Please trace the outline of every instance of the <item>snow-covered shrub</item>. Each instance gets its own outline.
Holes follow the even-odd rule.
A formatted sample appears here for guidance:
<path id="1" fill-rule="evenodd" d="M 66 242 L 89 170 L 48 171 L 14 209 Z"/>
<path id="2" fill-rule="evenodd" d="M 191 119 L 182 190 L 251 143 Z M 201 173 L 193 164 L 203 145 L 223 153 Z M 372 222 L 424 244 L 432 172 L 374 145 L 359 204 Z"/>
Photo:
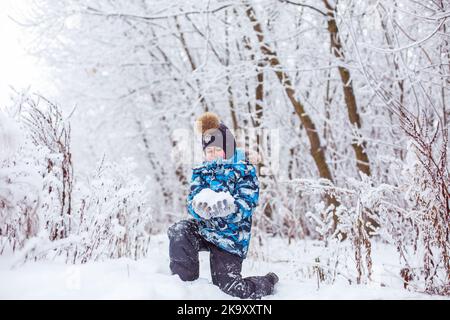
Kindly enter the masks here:
<path id="1" fill-rule="evenodd" d="M 151 217 L 146 203 L 148 195 L 143 186 L 131 173 L 132 168 L 120 167 L 115 164 L 102 162 L 92 175 L 83 183 L 77 186 L 77 210 L 75 220 L 77 224 L 77 243 L 69 249 L 70 260 L 83 263 L 89 260 L 126 257 L 137 259 L 146 256 L 150 238 L 151 226 Z"/>
<path id="2" fill-rule="evenodd" d="M 58 106 L 39 96 L 22 95 L 19 104 L 21 123 L 15 123 L 13 119 L 1 114 L 0 121 L 0 135 L 5 148 L 1 155 L 0 168 L 0 254 L 6 250 L 19 251 L 18 261 L 42 259 L 63 255 L 67 261 L 72 263 L 109 258 L 129 257 L 135 259 L 145 256 L 149 244 L 151 224 L 145 188 L 132 173 L 133 166 L 121 167 L 114 163 L 102 161 L 101 165 L 90 175 L 74 175 L 70 142 L 70 124 L 61 112 Z"/>
<path id="3" fill-rule="evenodd" d="M 315 227 L 314 231 L 323 244 L 325 250 L 314 261 L 314 272 L 320 282 L 333 283 L 340 277 L 351 283 L 363 284 L 371 279 L 372 269 L 372 245 L 369 233 L 374 230 L 371 223 L 374 219 L 368 216 L 369 208 L 365 202 L 360 188 L 340 188 L 333 185 L 329 180 L 323 179 L 319 180 L 303 179 L 295 180 L 296 192 L 301 192 L 305 195 L 314 196 L 328 194 L 332 195 L 339 200 L 340 204 L 336 209 L 333 205 L 328 206 L 322 201 L 318 202 L 313 207 L 306 211 L 305 215 Z M 365 185 L 367 177 L 363 177 L 361 183 L 349 178 L 349 186 L 355 183 Z M 334 219 L 335 215 L 339 222 L 336 229 L 334 225 Z"/>
<path id="4" fill-rule="evenodd" d="M 365 205 L 375 212 L 380 225 L 379 233 L 383 239 L 395 245 L 398 251 L 400 263 L 403 267 L 399 274 L 403 279 L 405 287 L 432 294 L 450 295 L 450 176 L 448 162 L 448 129 L 443 125 L 443 121 L 438 116 L 438 121 L 431 121 L 425 113 L 420 117 L 409 112 L 399 105 L 395 105 L 398 109 L 394 110 L 401 119 L 401 127 L 409 137 L 409 142 L 406 156 L 404 161 L 392 161 L 391 173 L 396 173 L 396 183 L 376 186 L 366 184 L 366 188 L 358 188 L 365 195 L 362 199 Z"/>
<path id="5" fill-rule="evenodd" d="M 323 203 L 319 203 L 306 214 L 316 224 L 316 230 L 327 249 L 322 256 L 317 257 L 315 270 L 321 281 L 333 282 L 339 274 L 353 282 L 360 283 L 370 281 L 372 272 L 372 244 L 374 240 L 385 241 L 393 245 L 397 250 L 401 267 L 397 276 L 403 280 L 405 287 L 428 293 L 449 295 L 450 291 L 450 241 L 449 178 L 446 151 L 448 147 L 447 133 L 443 132 L 440 148 L 433 147 L 433 140 L 427 140 L 418 134 L 409 145 L 406 161 L 390 159 L 390 168 L 395 184 L 378 183 L 372 178 L 364 176 L 359 180 L 348 177 L 345 188 L 338 188 L 325 181 L 320 181 L 303 179 L 296 181 L 297 189 L 305 193 L 316 194 L 331 193 L 337 197 L 341 204 L 334 212 Z M 339 217 L 338 227 L 333 233 L 332 222 L 333 213 Z M 346 241 L 335 238 L 340 234 L 346 235 Z M 369 224 L 374 220 L 378 227 Z"/>
<path id="6" fill-rule="evenodd" d="M 401 169 L 402 177 L 397 192 L 397 198 L 401 198 L 403 205 L 386 201 L 381 210 L 382 223 L 386 226 L 382 231 L 383 238 L 395 245 L 399 254 L 400 262 L 403 267 L 400 275 L 403 279 L 405 288 L 409 288 L 434 294 L 450 294 L 450 209 L 449 184 L 450 178 L 445 160 L 446 154 L 447 142 L 445 138 L 442 144 L 445 147 L 435 152 L 424 153 L 417 144 L 410 144 L 408 149 L 407 160 Z M 440 159 L 436 161 L 438 153 L 441 153 Z"/>
<path id="7" fill-rule="evenodd" d="M 22 118 L 29 131 L 29 137 L 36 147 L 44 151 L 44 162 L 46 167 L 44 172 L 41 172 L 44 183 L 41 202 L 42 211 L 45 216 L 46 228 L 49 232 L 50 240 L 65 239 L 70 232 L 73 212 L 72 198 L 73 178 L 74 180 L 72 159 L 70 147 L 70 123 L 63 116 L 59 107 L 39 95 L 37 98 L 26 97 L 23 101 L 22 106 Z"/>
<path id="8" fill-rule="evenodd" d="M 42 179 L 38 173 L 38 163 L 33 157 L 37 150 L 34 146 L 29 143 L 24 138 L 20 124 L 11 116 L 6 115 L 4 112 L 0 112 L 0 255 L 6 249 L 10 248 L 14 250 L 22 248 L 26 240 L 37 234 L 39 221 L 37 212 L 39 207 L 40 193 L 42 186 Z"/>

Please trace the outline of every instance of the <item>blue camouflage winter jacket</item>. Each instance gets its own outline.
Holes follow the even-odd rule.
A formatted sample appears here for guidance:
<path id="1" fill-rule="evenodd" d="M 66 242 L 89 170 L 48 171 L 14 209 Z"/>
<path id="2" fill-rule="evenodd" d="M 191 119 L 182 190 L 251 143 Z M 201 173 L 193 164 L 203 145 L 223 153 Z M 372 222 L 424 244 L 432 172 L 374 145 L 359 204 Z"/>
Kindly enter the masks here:
<path id="1" fill-rule="evenodd" d="M 207 162 L 205 161 L 201 166 L 194 167 L 191 182 L 190 192 L 187 199 L 187 205 L 188 211 L 199 223 L 199 233 L 207 241 L 231 253 L 236 254 L 243 258 L 247 255 L 251 234 L 252 214 L 258 203 L 259 195 L 259 183 L 254 166 L 248 162 L 242 150 L 237 148 L 234 157 L 228 160 L 221 159 Z M 223 217 L 214 217 L 210 219 L 205 219 L 201 217 L 193 210 L 192 204 L 193 198 L 205 187 L 217 192 L 227 191 L 234 197 L 236 209 L 235 212 Z"/>

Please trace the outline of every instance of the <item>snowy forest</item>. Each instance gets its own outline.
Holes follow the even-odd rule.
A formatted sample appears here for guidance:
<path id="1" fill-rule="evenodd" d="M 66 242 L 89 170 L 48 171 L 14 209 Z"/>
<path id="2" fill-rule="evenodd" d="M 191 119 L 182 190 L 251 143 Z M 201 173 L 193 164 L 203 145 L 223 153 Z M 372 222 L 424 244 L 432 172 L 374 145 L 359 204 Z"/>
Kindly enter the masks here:
<path id="1" fill-rule="evenodd" d="M 195 120 L 205 112 L 215 112 L 234 134 L 238 147 L 251 153 L 260 184 L 259 202 L 253 214 L 250 248 L 242 273 L 249 275 L 275 270 L 280 280 L 271 299 L 346 298 L 448 298 L 450 294 L 450 181 L 449 164 L 450 82 L 450 0 L 204 0 L 200 1 L 120 0 L 26 0 L 26 10 L 17 10 L 8 16 L 25 33 L 27 53 L 37 58 L 42 66 L 42 83 L 30 83 L 28 88 L 10 88 L 8 101 L 0 105 L 0 293 L 0 298 L 47 297 L 228 299 L 226 295 L 209 282 L 208 256 L 201 253 L 200 279 L 188 284 L 169 274 L 167 229 L 175 222 L 189 217 L 186 207 L 193 167 L 203 160 L 201 136 L 195 130 Z"/>

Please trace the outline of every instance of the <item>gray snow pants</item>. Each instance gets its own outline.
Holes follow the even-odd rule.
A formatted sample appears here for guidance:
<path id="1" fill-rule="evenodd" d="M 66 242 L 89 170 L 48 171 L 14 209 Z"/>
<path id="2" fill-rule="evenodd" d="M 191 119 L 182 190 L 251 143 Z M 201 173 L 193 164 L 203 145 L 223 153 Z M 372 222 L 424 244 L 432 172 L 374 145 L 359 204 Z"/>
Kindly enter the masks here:
<path id="1" fill-rule="evenodd" d="M 176 274 L 184 281 L 191 281 L 196 280 L 199 276 L 199 251 L 210 251 L 210 263 L 211 275 L 213 284 L 217 286 L 224 292 L 232 296 L 242 298 L 259 299 L 263 296 L 273 294 L 274 286 L 267 276 L 257 276 L 242 278 L 241 271 L 243 259 L 237 255 L 226 252 L 213 244 L 206 241 L 198 232 L 198 224 L 194 219 L 178 221 L 168 229 L 168 235 L 170 242 L 169 252 L 170 258 L 170 267 L 172 274 Z"/>

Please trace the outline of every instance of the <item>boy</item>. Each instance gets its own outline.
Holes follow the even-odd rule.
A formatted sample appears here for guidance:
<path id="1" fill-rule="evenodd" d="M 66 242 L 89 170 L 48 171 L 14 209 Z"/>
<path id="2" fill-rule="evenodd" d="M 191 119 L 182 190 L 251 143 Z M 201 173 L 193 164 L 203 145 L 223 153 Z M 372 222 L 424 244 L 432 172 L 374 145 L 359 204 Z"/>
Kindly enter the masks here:
<path id="1" fill-rule="evenodd" d="M 215 114 L 207 112 L 197 120 L 197 125 L 202 135 L 202 144 L 205 155 L 205 160 L 203 164 L 193 169 L 191 188 L 187 201 L 188 212 L 194 219 L 183 220 L 171 226 L 168 231 L 170 242 L 169 252 L 170 258 L 170 267 L 173 274 L 177 274 L 184 281 L 193 281 L 199 277 L 199 262 L 198 255 L 199 251 L 209 251 L 212 282 L 227 294 L 241 298 L 259 299 L 263 296 L 273 294 L 274 286 L 278 281 L 278 276 L 271 272 L 264 276 L 258 276 L 243 278 L 241 274 L 242 262 L 246 258 L 251 232 L 252 213 L 257 205 L 259 196 L 259 184 L 256 174 L 255 167 L 246 160 L 242 150 L 235 148 L 235 140 L 229 129 L 223 124 Z"/>

